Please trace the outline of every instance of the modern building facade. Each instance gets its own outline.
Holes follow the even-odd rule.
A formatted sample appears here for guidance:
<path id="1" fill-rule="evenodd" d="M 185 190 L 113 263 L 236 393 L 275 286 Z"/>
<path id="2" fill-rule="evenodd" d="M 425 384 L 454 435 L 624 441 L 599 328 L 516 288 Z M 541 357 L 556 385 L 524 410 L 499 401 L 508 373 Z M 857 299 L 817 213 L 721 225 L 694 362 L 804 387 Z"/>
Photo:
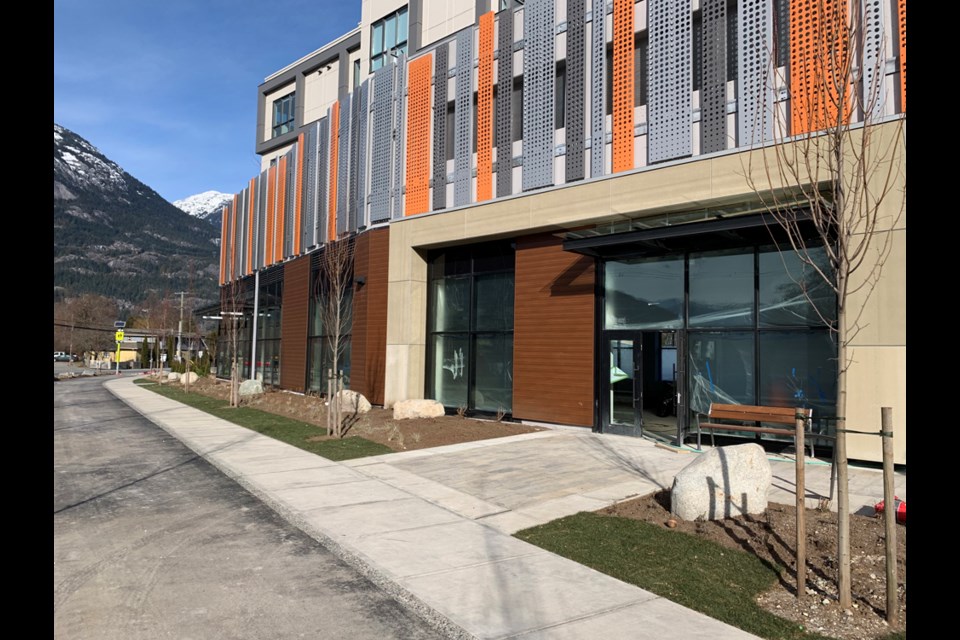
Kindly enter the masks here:
<path id="1" fill-rule="evenodd" d="M 906 0 L 451 0 L 363 0 L 358 28 L 272 75 L 259 87 L 256 145 L 263 167 L 224 209 L 221 271 L 222 297 L 239 311 L 244 377 L 262 373 L 266 382 L 296 391 L 322 391 L 329 359 L 317 299 L 323 255 L 334 242 L 349 242 L 354 252 L 351 326 L 343 367 L 352 387 L 385 407 L 408 398 L 435 398 L 449 408 L 638 436 L 684 441 L 711 402 L 813 407 L 818 427 L 829 431 L 837 395 L 837 343 L 826 322 L 836 318 L 837 296 L 811 273 L 829 259 L 807 224 L 798 228 L 810 247 L 808 264 L 799 258 L 768 212 L 771 198 L 804 218 L 809 202 L 802 191 L 837 178 L 828 166 L 806 167 L 799 181 L 778 170 L 774 150 L 800 150 L 830 122 L 847 122 L 850 154 L 864 138 L 888 152 L 862 184 L 871 192 L 887 191 L 875 226 L 863 231 L 888 251 L 867 303 L 856 293 L 848 302 L 862 311 L 849 351 L 847 428 L 878 431 L 881 405 L 894 407 L 896 462 L 906 464 L 905 208 Z M 849 457 L 877 461 L 881 443 L 873 436 L 850 435 Z M 817 62 L 851 60 L 847 69 Z M 839 85 L 848 88 L 850 99 L 837 101 Z"/>

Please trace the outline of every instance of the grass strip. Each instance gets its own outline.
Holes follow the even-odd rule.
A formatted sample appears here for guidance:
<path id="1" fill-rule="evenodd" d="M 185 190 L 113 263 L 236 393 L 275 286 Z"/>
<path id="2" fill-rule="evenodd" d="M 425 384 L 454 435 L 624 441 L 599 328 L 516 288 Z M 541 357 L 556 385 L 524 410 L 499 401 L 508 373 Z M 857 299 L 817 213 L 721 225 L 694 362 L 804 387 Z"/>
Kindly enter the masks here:
<path id="1" fill-rule="evenodd" d="M 328 459 L 337 461 L 391 453 L 392 449 L 381 444 L 356 436 L 330 440 L 312 441 L 308 439 L 328 434 L 326 429 L 308 423 L 247 407 L 231 408 L 228 401 L 213 398 L 197 393 L 186 393 L 176 384 L 160 385 L 145 379 L 136 379 L 135 383 L 166 397 L 254 431 Z"/>
<path id="2" fill-rule="evenodd" d="M 685 533 L 662 528 L 643 521 L 583 512 L 517 532 L 516 537 L 680 604 L 760 637 L 772 639 L 824 639 L 828 637 L 807 631 L 801 626 L 767 612 L 756 604 L 757 596 L 771 587 L 779 577 L 780 568 L 772 566 L 745 552 L 732 550 Z"/>

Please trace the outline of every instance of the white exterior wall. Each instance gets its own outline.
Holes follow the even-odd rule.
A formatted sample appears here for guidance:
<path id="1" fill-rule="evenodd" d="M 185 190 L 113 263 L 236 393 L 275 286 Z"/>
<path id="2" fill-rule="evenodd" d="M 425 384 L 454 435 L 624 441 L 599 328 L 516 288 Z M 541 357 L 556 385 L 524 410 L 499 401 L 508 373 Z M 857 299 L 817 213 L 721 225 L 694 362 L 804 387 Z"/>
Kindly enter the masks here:
<path id="1" fill-rule="evenodd" d="M 304 77 L 303 116 L 303 124 L 305 125 L 325 117 L 328 109 L 338 98 L 339 61 L 333 61 L 328 65 L 324 65 L 315 71 L 309 73 Z"/>
<path id="2" fill-rule="evenodd" d="M 421 46 L 425 46 L 460 30 L 474 23 L 476 6 L 474 0 L 450 0 L 446 2 L 423 2 L 423 26 L 421 42 Z"/>

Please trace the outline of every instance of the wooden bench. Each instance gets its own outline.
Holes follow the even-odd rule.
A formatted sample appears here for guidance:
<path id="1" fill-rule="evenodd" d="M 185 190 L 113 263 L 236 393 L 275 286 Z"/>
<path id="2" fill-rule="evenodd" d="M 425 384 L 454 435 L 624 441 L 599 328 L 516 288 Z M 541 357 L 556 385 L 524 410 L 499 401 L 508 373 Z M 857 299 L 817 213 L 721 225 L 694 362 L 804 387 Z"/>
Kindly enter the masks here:
<path id="1" fill-rule="evenodd" d="M 701 431 L 706 428 L 710 429 L 711 445 L 715 447 L 714 438 L 714 430 L 736 431 L 778 435 L 791 437 L 796 435 L 796 422 L 798 415 L 803 417 L 805 424 L 804 434 L 815 435 L 811 431 L 812 408 L 778 407 L 712 403 L 707 414 L 697 413 L 697 448 L 701 450 Z M 761 426 L 761 423 L 787 425 L 789 428 Z M 811 456 L 815 458 L 812 436 L 809 440 L 811 449 Z M 700 418 L 707 418 L 705 422 Z"/>

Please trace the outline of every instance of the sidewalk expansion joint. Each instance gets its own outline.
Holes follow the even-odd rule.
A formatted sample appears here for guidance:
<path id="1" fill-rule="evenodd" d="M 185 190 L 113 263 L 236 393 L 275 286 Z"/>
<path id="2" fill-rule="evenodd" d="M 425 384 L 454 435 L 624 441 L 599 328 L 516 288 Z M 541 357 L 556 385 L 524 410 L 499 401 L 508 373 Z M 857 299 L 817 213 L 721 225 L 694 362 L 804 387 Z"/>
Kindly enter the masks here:
<path id="1" fill-rule="evenodd" d="M 556 623 L 529 629 L 520 632 L 498 636 L 489 640 L 500 640 L 521 639 L 525 636 L 549 629 L 561 627 L 567 624 L 598 617 L 631 607 L 640 604 L 662 599 L 663 598 L 649 592 L 643 591 L 651 597 L 641 598 L 616 606 L 573 617 Z"/>

